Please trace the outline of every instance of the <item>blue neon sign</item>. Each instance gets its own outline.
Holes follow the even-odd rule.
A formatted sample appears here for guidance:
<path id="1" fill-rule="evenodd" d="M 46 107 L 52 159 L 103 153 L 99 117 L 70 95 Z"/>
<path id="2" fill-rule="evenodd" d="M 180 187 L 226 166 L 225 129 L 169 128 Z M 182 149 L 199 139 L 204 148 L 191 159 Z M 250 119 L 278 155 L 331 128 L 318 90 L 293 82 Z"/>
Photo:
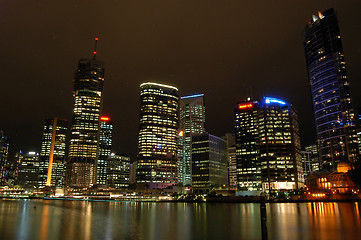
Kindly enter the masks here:
<path id="1" fill-rule="evenodd" d="M 268 104 L 276 103 L 282 105 L 286 105 L 286 102 L 285 102 L 281 100 L 276 98 L 266 97 L 265 98 L 265 103 Z"/>
<path id="2" fill-rule="evenodd" d="M 195 94 L 193 95 L 192 95 L 181 97 L 181 99 L 194 98 L 204 96 L 204 94 Z"/>

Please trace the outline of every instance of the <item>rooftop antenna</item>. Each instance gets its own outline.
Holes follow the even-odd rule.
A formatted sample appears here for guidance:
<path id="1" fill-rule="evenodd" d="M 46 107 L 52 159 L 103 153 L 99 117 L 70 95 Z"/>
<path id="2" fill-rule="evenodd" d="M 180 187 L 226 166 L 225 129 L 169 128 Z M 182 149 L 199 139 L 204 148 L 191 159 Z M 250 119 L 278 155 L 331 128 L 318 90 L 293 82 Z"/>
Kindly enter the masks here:
<path id="1" fill-rule="evenodd" d="M 95 37 L 95 45 L 93 53 L 93 59 L 97 58 L 96 57 L 97 51 L 96 52 L 97 48 L 98 37 Z"/>

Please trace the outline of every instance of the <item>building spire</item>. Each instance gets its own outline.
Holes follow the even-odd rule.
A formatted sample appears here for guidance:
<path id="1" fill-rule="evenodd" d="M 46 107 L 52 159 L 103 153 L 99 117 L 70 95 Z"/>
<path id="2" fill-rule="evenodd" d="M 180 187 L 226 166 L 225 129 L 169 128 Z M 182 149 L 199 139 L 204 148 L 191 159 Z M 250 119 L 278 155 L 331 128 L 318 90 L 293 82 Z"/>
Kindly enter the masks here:
<path id="1" fill-rule="evenodd" d="M 96 52 L 97 48 L 97 45 L 98 37 L 95 37 L 95 45 L 93 53 L 93 59 L 97 58 L 96 57 L 97 51 Z"/>

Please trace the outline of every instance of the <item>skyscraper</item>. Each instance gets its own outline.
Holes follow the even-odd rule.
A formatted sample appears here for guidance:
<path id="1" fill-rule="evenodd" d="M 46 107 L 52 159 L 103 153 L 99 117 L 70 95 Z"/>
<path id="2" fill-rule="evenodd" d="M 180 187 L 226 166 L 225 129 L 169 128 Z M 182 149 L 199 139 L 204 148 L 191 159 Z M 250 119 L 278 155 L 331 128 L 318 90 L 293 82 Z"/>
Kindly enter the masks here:
<path id="1" fill-rule="evenodd" d="M 108 176 L 107 171 L 108 159 L 111 153 L 112 143 L 113 124 L 109 117 L 101 117 L 100 120 L 100 128 L 99 149 L 99 155 L 97 165 L 97 184 L 102 185 L 106 185 L 107 183 L 107 178 Z"/>
<path id="2" fill-rule="evenodd" d="M 129 186 L 130 176 L 130 157 L 125 156 L 118 154 L 111 153 L 109 157 L 108 156 L 107 171 L 107 177 L 106 184 L 110 187 L 118 189 L 119 188 L 126 188 Z"/>
<path id="3" fill-rule="evenodd" d="M 178 120 L 178 101 L 177 88 L 172 86 L 156 83 L 147 82 L 140 85 L 140 115 L 139 134 L 138 153 L 137 176 L 137 181 L 138 187 L 151 189 L 164 188 L 177 184 L 177 148 Z"/>
<path id="4" fill-rule="evenodd" d="M 68 126 L 68 122 L 66 120 L 55 118 L 50 119 L 46 119 L 44 125 L 44 129 L 41 146 L 39 173 L 39 187 L 51 186 L 56 187 L 63 187 L 65 183 L 65 172 L 64 170 L 65 160 L 66 138 Z"/>
<path id="5" fill-rule="evenodd" d="M 201 134 L 192 134 L 192 162 L 191 166 L 192 168 L 192 186 L 193 192 L 200 193 L 205 193 L 211 190 L 215 189 L 226 188 L 228 185 L 228 173 L 227 142 L 221 138 L 212 135 L 207 133 Z"/>
<path id="6" fill-rule="evenodd" d="M 265 97 L 261 101 L 248 99 L 238 103 L 235 107 L 235 127 L 236 145 L 237 173 L 238 189 L 246 191 L 257 191 L 272 192 L 280 190 L 285 190 L 296 189 L 303 186 L 302 162 L 300 152 L 300 143 L 298 119 L 297 115 L 292 105 L 276 98 Z"/>
<path id="7" fill-rule="evenodd" d="M 9 141 L 8 137 L 4 134 L 2 130 L 0 130 L 0 186 L 5 184 L 5 168 L 7 164 L 8 155 L 9 145 Z"/>
<path id="8" fill-rule="evenodd" d="M 15 158 L 18 163 L 17 178 L 17 185 L 19 185 L 25 188 L 34 188 L 39 186 L 39 153 L 35 152 L 31 152 L 24 154 L 20 152 L 19 154 L 18 152 Z"/>
<path id="9" fill-rule="evenodd" d="M 358 155 L 358 149 L 354 115 L 349 85 L 349 81 L 347 76 L 345 60 L 343 52 L 341 38 L 336 14 L 333 9 L 330 9 L 312 16 L 305 28 L 305 39 L 304 44 L 309 82 L 312 96 L 318 146 L 321 164 L 323 168 L 335 170 L 338 162 L 345 162 L 354 163 Z"/>
<path id="10" fill-rule="evenodd" d="M 104 76 L 104 65 L 102 61 L 96 60 L 96 51 L 94 51 L 94 55 L 92 59 L 80 59 L 75 74 L 73 92 L 73 112 L 69 153 L 66 174 L 67 186 L 75 188 L 86 188 L 90 187 L 96 183 L 96 170 L 98 155 L 99 133 L 99 120 L 102 103 L 102 99 Z"/>
<path id="11" fill-rule="evenodd" d="M 191 149 L 192 143 L 191 145 L 192 135 L 206 132 L 205 131 L 205 115 L 204 94 L 194 94 L 196 95 L 182 96 L 180 102 L 180 128 L 184 133 L 183 158 L 183 184 L 186 185 L 191 184 L 191 157 L 192 159 Z"/>

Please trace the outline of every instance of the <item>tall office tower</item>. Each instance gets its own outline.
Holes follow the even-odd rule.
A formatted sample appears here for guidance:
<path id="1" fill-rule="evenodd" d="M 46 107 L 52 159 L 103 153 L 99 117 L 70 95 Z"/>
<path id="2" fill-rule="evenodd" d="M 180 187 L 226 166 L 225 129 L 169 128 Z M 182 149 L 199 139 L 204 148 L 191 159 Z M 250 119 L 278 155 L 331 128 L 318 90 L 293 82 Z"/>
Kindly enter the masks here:
<path id="1" fill-rule="evenodd" d="M 296 189 L 303 186 L 302 162 L 300 152 L 300 143 L 298 118 L 293 106 L 277 98 L 264 97 L 262 101 L 247 99 L 247 101 L 239 102 L 235 107 L 235 126 L 236 144 L 237 172 L 238 189 L 246 191 L 256 191 L 273 192 L 279 190 L 285 190 Z"/>
<path id="2" fill-rule="evenodd" d="M 226 188 L 228 185 L 228 169 L 227 146 L 227 142 L 221 138 L 212 135 L 207 133 L 201 134 L 192 134 L 192 166 L 192 186 L 193 192 L 198 193 L 204 193 L 208 192 L 213 189 Z"/>
<path id="3" fill-rule="evenodd" d="M 5 135 L 4 134 L 2 130 L 0 130 L 0 186 L 4 185 L 5 183 L 5 168 L 7 164 L 8 155 L 9 145 L 9 140 L 7 136 Z"/>
<path id="4" fill-rule="evenodd" d="M 352 164 L 356 161 L 358 154 L 358 148 L 354 116 L 348 79 L 346 69 L 337 17 L 333 9 L 329 9 L 323 13 L 319 12 L 310 19 L 305 29 L 305 39 L 304 44 L 308 74 L 309 82 L 312 96 L 315 121 L 320 159 L 322 167 L 331 170 L 336 170 L 337 162 L 348 162 Z"/>
<path id="5" fill-rule="evenodd" d="M 98 156 L 100 111 L 101 111 L 104 76 L 104 65 L 102 61 L 96 60 L 96 51 L 94 51 L 94 55 L 92 59 L 79 59 L 78 68 L 75 73 L 73 92 L 73 112 L 70 142 L 68 160 L 66 172 L 66 176 L 67 186 L 74 188 L 86 188 L 90 187 L 96 183 L 96 168 Z"/>
<path id="6" fill-rule="evenodd" d="M 183 174 L 184 166 L 184 131 L 182 130 L 180 130 L 177 137 L 177 145 L 178 143 L 177 155 L 178 159 L 177 160 L 177 179 L 178 185 L 184 186 L 184 172 Z"/>
<path id="7" fill-rule="evenodd" d="M 177 93 L 178 89 L 172 86 L 148 82 L 140 85 L 140 113 L 139 136 L 138 154 L 137 175 L 137 183 L 139 188 L 157 189 L 164 188 L 177 184 L 177 145 L 178 123 L 178 97 Z"/>
<path id="8" fill-rule="evenodd" d="M 235 134 L 233 133 L 227 133 L 226 135 L 221 138 L 227 141 L 228 157 L 228 174 L 229 188 L 232 190 L 236 190 L 237 188 L 237 164 L 236 151 L 235 138 Z"/>
<path id="9" fill-rule="evenodd" d="M 130 179 L 130 157 L 112 153 L 111 154 L 108 159 L 107 170 L 107 177 L 106 184 L 110 187 L 118 189 L 119 188 L 127 188 L 129 185 Z"/>
<path id="10" fill-rule="evenodd" d="M 64 168 L 65 162 L 66 140 L 68 125 L 67 120 L 55 118 L 50 119 L 46 119 L 44 125 L 43 133 L 40 156 L 39 177 L 39 187 L 63 187 L 65 183 L 65 173 Z"/>
<path id="11" fill-rule="evenodd" d="M 205 133 L 205 113 L 204 94 L 197 94 L 195 95 L 185 96 L 181 97 L 180 104 L 180 129 L 184 132 L 183 161 L 184 162 L 183 173 L 184 178 L 183 183 L 185 185 L 191 184 L 191 157 L 192 159 L 191 150 L 191 146 L 192 134 Z"/>
<path id="12" fill-rule="evenodd" d="M 25 188 L 34 188 L 38 187 L 39 179 L 39 167 L 40 163 L 39 158 L 39 153 L 34 152 L 30 152 L 26 154 L 18 153 L 17 154 L 15 158 L 18 163 L 17 169 L 18 167 L 17 176 L 17 184 Z"/>
<path id="13" fill-rule="evenodd" d="M 108 159 L 111 153 L 112 143 L 113 124 L 109 117 L 104 116 L 100 118 L 100 127 L 99 148 L 99 155 L 97 163 L 97 184 L 102 185 L 106 185 L 107 177 L 107 171 Z"/>
<path id="14" fill-rule="evenodd" d="M 320 170 L 319 157 L 317 146 L 316 144 L 314 145 L 306 146 L 305 149 L 305 151 L 301 151 L 302 157 L 303 166 L 303 170 L 304 176 L 307 176 L 309 174 Z"/>

